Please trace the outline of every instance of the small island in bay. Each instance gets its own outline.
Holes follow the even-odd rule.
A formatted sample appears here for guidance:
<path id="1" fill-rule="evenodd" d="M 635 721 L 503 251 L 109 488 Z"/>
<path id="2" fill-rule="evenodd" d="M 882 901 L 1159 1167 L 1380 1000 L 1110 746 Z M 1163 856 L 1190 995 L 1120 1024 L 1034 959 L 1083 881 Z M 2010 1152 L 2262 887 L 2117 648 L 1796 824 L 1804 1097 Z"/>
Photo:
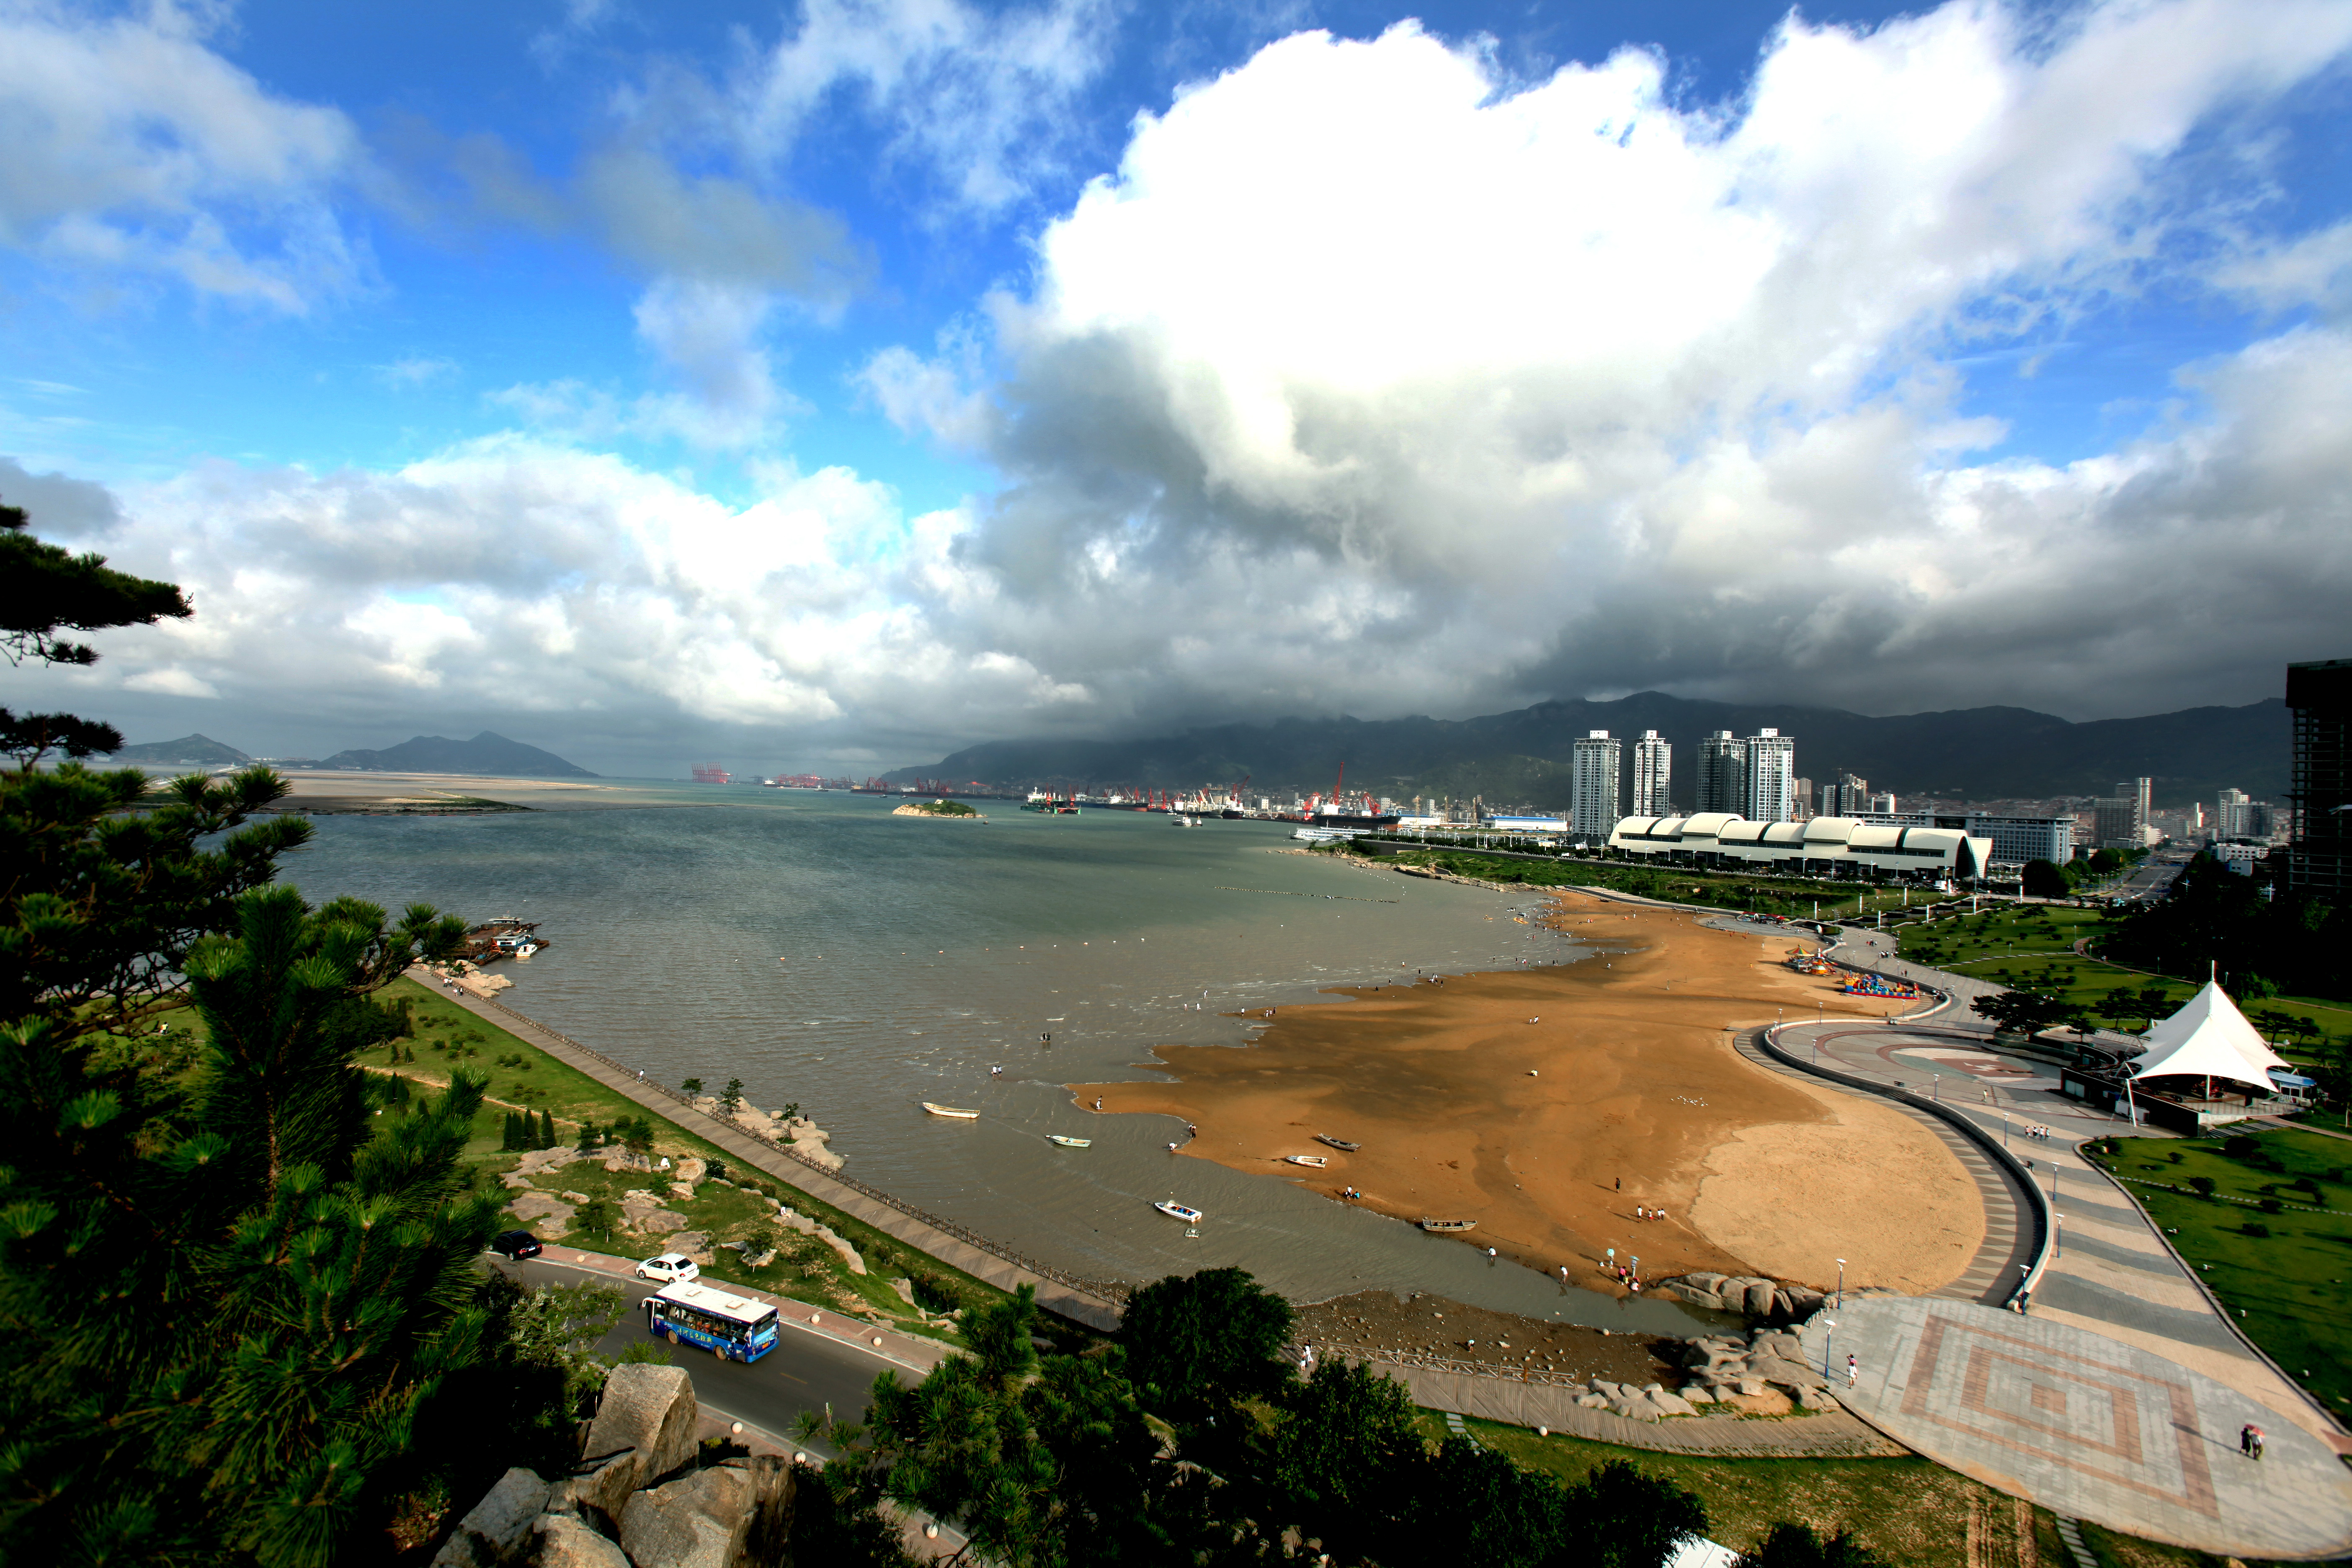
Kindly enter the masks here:
<path id="1" fill-rule="evenodd" d="M 892 815 L 905 816 L 920 816 L 985 821 L 985 816 L 974 808 L 958 802 L 940 799 L 928 802 L 908 803 L 896 807 Z"/>

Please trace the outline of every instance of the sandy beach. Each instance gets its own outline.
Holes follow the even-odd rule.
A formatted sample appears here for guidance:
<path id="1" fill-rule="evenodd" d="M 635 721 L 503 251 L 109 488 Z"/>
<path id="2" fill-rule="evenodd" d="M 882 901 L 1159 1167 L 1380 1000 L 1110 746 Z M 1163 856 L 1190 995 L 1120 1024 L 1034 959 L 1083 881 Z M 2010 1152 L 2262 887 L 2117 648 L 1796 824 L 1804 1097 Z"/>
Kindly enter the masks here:
<path id="1" fill-rule="evenodd" d="M 1476 1220 L 1465 1240 L 1597 1289 L 1608 1247 L 1640 1259 L 1645 1279 L 1704 1268 L 1831 1286 L 1843 1257 L 1847 1283 L 1920 1294 L 1959 1275 L 1984 1235 L 1981 1201 L 1964 1170 L 1933 1136 L 1891 1107 L 1759 1069 L 1737 1054 L 1727 1028 L 1771 1022 L 1777 1010 L 1875 1017 L 1890 1005 L 1847 997 L 1781 963 L 1800 935 L 1760 937 L 1706 928 L 1685 911 L 1635 908 L 1566 891 L 1542 918 L 1603 951 L 1579 963 L 1345 990 L 1339 1002 L 1282 1008 L 1252 1047 L 1163 1047 L 1154 1063 L 1170 1080 L 1069 1086 L 1084 1105 L 1100 1096 L 1106 1112 L 1171 1113 L 1200 1128 L 1183 1152 L 1247 1172 L 1281 1173 L 1334 1196 L 1352 1185 L 1368 1205 L 1397 1217 Z M 1283 1163 L 1291 1153 L 1328 1156 L 1319 1172 Z M 1349 1154 L 1314 1142 L 1319 1132 L 1362 1143 Z M 1636 1219 L 1635 1206 L 1666 1211 L 1664 1220 Z"/>

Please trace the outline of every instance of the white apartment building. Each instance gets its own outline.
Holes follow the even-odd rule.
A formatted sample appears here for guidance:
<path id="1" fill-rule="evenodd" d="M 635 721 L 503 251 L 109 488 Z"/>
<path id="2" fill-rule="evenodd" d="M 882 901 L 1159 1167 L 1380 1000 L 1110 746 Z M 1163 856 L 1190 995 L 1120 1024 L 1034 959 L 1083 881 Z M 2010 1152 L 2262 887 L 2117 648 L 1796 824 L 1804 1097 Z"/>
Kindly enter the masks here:
<path id="1" fill-rule="evenodd" d="M 1579 837 L 1598 840 L 1606 838 L 1619 819 L 1622 742 L 1610 739 L 1608 731 L 1597 730 L 1573 743 L 1571 763 L 1570 831 Z"/>
<path id="2" fill-rule="evenodd" d="M 1777 729 L 1764 728 L 1743 742 L 1744 807 L 1740 815 L 1751 821 L 1787 822 L 1794 816 L 1794 738 L 1781 736 Z"/>
<path id="3" fill-rule="evenodd" d="M 1671 745 L 1654 730 L 1647 730 L 1633 744 L 1629 803 L 1631 815 L 1664 815 L 1670 811 Z"/>

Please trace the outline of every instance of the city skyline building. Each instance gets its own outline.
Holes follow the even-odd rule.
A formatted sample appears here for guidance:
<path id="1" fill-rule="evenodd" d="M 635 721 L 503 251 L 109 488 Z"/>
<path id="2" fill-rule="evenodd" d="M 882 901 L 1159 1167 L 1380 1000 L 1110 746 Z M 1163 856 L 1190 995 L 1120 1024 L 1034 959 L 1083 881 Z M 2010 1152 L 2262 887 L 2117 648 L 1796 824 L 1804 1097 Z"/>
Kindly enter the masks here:
<path id="1" fill-rule="evenodd" d="M 1671 809 L 1672 745 L 1654 730 L 1647 730 L 1633 746 L 1629 811 L 1631 815 L 1666 815 Z"/>
<path id="2" fill-rule="evenodd" d="M 1571 763 L 1570 831 L 1580 837 L 1606 839 L 1622 816 L 1619 810 L 1623 743 L 1611 738 L 1606 730 L 1596 730 L 1573 743 Z"/>
<path id="3" fill-rule="evenodd" d="M 1745 812 L 1745 745 L 1727 730 L 1715 731 L 1700 742 L 1695 776 L 1696 795 L 1695 812 L 1701 813 L 1717 812 L 1739 815 Z"/>
<path id="4" fill-rule="evenodd" d="M 1782 736 L 1776 728 L 1763 728 L 1744 742 L 1743 769 L 1746 801 L 1741 815 L 1750 821 L 1786 822 L 1793 816 L 1794 738 Z"/>
<path id="5" fill-rule="evenodd" d="M 2339 900 L 2352 891 L 2352 658 L 2292 664 L 2287 668 L 2286 704 L 2294 717 L 2291 764 L 2286 881 L 2291 890 L 2318 893 Z"/>

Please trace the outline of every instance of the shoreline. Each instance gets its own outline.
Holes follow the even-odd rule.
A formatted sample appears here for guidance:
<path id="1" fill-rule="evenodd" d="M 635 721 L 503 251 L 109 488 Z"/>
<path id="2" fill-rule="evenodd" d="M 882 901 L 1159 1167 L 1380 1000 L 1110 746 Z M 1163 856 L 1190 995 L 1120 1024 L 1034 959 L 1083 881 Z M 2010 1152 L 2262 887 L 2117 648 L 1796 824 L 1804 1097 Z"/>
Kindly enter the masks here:
<path id="1" fill-rule="evenodd" d="M 1172 1114 L 1201 1129 L 1179 1152 L 1251 1173 L 1278 1173 L 1332 1198 L 1353 1186 L 1362 1205 L 1400 1219 L 1475 1220 L 1463 1239 L 1583 1289 L 1625 1293 L 1603 1269 L 1610 1257 L 1639 1257 L 1644 1280 L 1706 1268 L 1826 1288 L 1847 1258 L 1847 1289 L 1875 1285 L 1910 1296 L 1935 1289 L 1964 1271 L 1983 1235 L 1985 1215 L 1971 1179 L 1933 1136 L 1895 1110 L 1766 1073 L 1737 1054 L 1728 1030 L 1814 1005 L 1844 1017 L 1879 1016 L 1881 1011 L 1779 963 L 1794 941 L 1705 928 L 1687 910 L 1629 907 L 1568 889 L 1554 892 L 1539 923 L 1591 944 L 1593 954 L 1577 963 L 1334 990 L 1335 1001 L 1282 1007 L 1247 1046 L 1163 1046 L 1145 1064 L 1160 1079 L 1068 1085 L 1083 1102 L 1100 1096 L 1106 1111 Z M 1362 1143 L 1352 1154 L 1317 1142 L 1319 1132 Z M 1327 1157 L 1320 1171 L 1284 1163 L 1292 1153 Z M 1665 1220 L 1636 1218 L 1636 1207 L 1666 1210 Z"/>

